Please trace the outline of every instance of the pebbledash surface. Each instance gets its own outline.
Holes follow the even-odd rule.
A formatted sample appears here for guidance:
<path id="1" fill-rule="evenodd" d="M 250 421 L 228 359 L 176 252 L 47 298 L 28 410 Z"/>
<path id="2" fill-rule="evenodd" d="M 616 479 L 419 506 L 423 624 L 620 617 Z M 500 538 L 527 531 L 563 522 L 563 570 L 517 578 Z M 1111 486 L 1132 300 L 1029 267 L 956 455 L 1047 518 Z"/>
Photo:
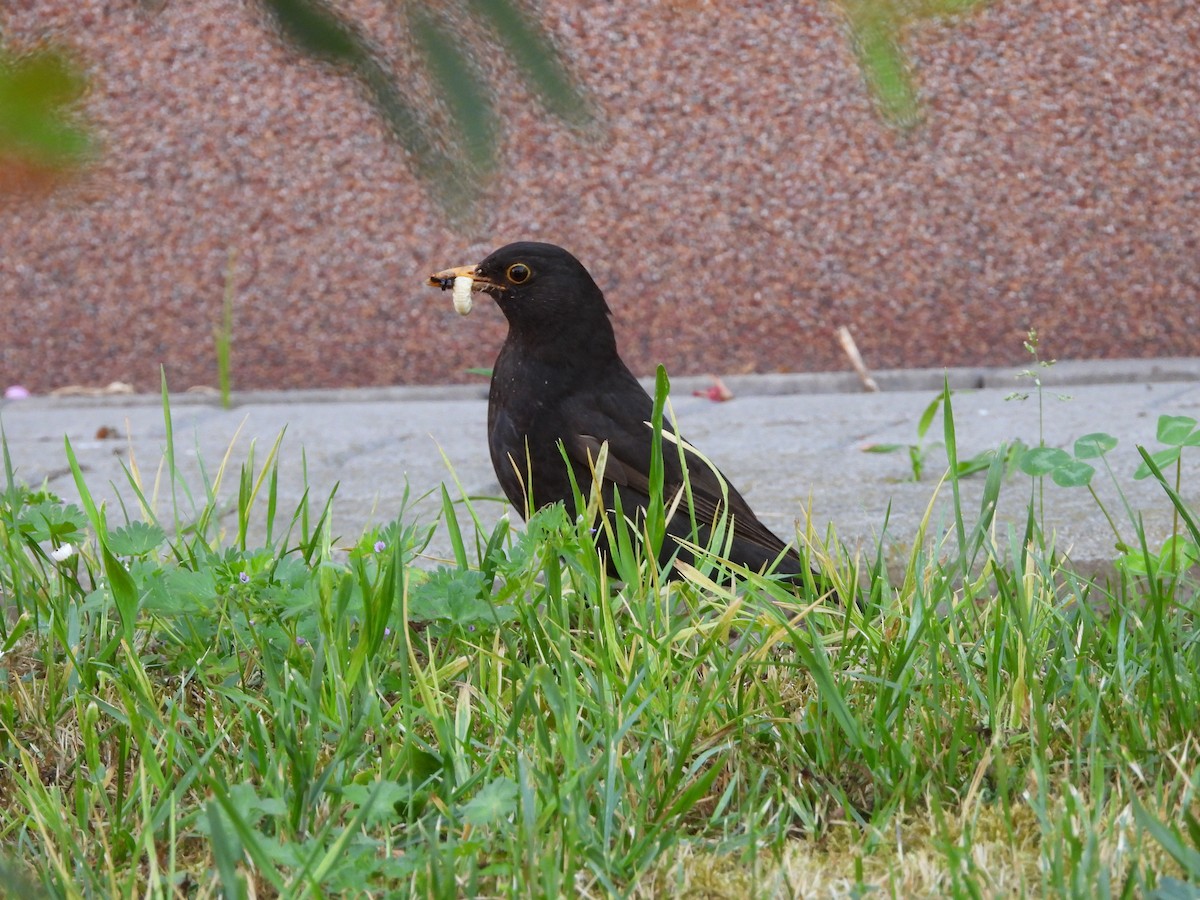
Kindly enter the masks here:
<path id="1" fill-rule="evenodd" d="M 545 113 L 498 51 L 483 58 L 499 99 L 503 159 L 468 224 L 451 225 L 430 187 L 417 181 L 353 81 L 284 52 L 256 4 L 227 0 L 148 4 L 28 0 L 0 6 L 0 30 L 9 49 L 54 39 L 74 49 L 92 79 L 85 110 L 103 142 L 104 156 L 89 178 L 46 201 L 0 207 L 0 305 L 7 339 L 0 343 L 0 381 L 44 392 L 61 385 L 124 382 L 153 391 L 163 364 L 173 390 L 217 383 L 213 335 L 228 282 L 234 295 L 232 375 L 240 389 L 462 382 L 468 368 L 488 365 L 503 337 L 503 317 L 486 301 L 464 322 L 424 289 L 424 278 L 444 259 L 471 259 L 512 239 L 549 240 L 569 248 L 592 271 L 613 307 L 621 352 L 639 375 L 662 361 L 673 375 L 845 369 L 834 329 L 847 325 L 871 367 L 1020 364 L 1026 329 L 1039 328 L 1045 355 L 1080 359 L 1200 354 L 1200 275 L 1195 267 L 1200 174 L 1200 17 L 1192 0 L 1137 4 L 1083 0 L 1002 0 L 968 17 L 913 26 L 903 40 L 921 84 L 925 122 L 908 135 L 889 130 L 874 114 L 837 4 L 695 2 L 541 3 L 538 16 L 564 51 L 598 115 L 591 133 L 574 133 Z M 406 86 L 424 93 L 401 12 L 383 0 L 339 0 Z"/>

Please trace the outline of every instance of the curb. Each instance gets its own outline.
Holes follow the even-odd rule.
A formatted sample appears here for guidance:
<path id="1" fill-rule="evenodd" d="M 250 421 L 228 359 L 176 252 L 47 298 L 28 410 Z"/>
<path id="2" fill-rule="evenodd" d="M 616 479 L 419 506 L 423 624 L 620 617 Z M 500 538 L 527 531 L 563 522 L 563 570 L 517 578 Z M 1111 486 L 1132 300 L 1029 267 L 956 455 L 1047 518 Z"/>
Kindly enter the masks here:
<path id="1" fill-rule="evenodd" d="M 456 385 L 410 385 L 358 388 L 232 391 L 231 406 L 342 403 L 463 401 L 487 399 L 486 383 Z M 1200 357 L 1108 360 L 1064 360 L 1041 369 L 1040 378 L 1044 387 L 1087 385 L 1200 381 Z M 900 369 L 871 372 L 883 392 L 939 391 L 947 381 L 953 390 L 1032 387 L 1028 367 L 962 367 L 945 369 Z M 721 376 L 735 396 L 864 393 L 859 377 L 851 372 L 825 372 L 817 373 L 776 373 Z M 0 400 L 0 410 L 18 404 L 25 408 L 125 407 L 161 404 L 161 396 L 157 393 L 96 395 L 36 396 L 19 400 Z M 216 392 L 171 393 L 171 406 L 221 406 Z M 709 388 L 712 377 L 692 375 L 672 378 L 672 390 L 678 395 Z M 653 377 L 641 378 L 643 384 L 653 391 Z"/>

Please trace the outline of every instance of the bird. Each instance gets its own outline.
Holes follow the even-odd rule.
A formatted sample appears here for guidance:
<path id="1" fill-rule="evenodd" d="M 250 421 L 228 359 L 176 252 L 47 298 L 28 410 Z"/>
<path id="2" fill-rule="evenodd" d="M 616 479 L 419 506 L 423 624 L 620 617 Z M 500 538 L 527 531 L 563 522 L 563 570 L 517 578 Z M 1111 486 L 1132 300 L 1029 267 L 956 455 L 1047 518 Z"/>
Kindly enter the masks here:
<path id="1" fill-rule="evenodd" d="M 569 251 L 550 243 L 523 241 L 503 245 L 477 264 L 446 269 L 430 275 L 426 284 L 446 290 L 456 286 L 456 309 L 467 277 L 472 291 L 488 293 L 507 319 L 508 331 L 492 370 L 488 402 L 488 445 L 495 474 L 509 502 L 527 518 L 538 509 L 561 501 L 570 515 L 577 516 L 572 478 L 586 500 L 603 444 L 608 444 L 601 493 L 607 510 L 615 509 L 617 495 L 624 515 L 644 516 L 650 500 L 650 466 L 653 449 L 652 417 L 654 401 L 620 357 L 608 302 L 588 270 Z M 799 553 L 764 525 L 731 482 L 676 433 L 673 424 L 664 418 L 662 454 L 666 506 L 684 486 L 685 474 L 678 447 L 682 448 L 697 530 L 684 499 L 669 520 L 658 562 L 665 567 L 676 561 L 695 563 L 690 544 L 708 545 L 715 523 L 725 514 L 733 537 L 721 548 L 721 557 L 755 571 L 767 570 L 797 585 L 823 585 L 824 578 L 811 570 Z M 667 578 L 679 579 L 679 568 L 670 566 Z M 604 534 L 597 535 L 597 543 L 606 550 Z"/>

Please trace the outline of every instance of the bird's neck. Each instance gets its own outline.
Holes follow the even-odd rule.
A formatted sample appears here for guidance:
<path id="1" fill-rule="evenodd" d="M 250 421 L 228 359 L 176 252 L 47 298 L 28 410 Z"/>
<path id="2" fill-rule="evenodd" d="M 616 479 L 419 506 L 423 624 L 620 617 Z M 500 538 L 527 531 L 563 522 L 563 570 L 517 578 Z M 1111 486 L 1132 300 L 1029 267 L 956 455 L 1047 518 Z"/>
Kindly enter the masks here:
<path id="1" fill-rule="evenodd" d="M 609 318 L 605 315 L 591 321 L 565 319 L 554 327 L 523 328 L 511 324 L 504 348 L 510 356 L 563 371 L 592 370 L 606 367 L 618 358 L 615 335 Z"/>

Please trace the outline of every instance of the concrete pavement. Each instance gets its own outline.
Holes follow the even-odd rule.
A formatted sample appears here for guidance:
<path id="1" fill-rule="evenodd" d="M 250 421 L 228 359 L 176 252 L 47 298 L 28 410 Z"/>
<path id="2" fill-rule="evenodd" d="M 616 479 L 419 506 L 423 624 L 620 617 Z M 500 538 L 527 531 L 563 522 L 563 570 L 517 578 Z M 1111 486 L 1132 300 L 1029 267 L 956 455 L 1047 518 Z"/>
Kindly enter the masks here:
<path id="1" fill-rule="evenodd" d="M 912 483 L 908 453 L 863 453 L 871 443 L 915 443 L 917 420 L 942 385 L 943 371 L 875 372 L 881 393 L 861 393 L 852 374 L 739 376 L 724 379 L 736 397 L 722 404 L 692 395 L 707 379 L 675 378 L 671 401 L 683 435 L 717 462 L 771 527 L 786 536 L 809 505 L 819 534 L 831 523 L 842 541 L 873 555 L 890 504 L 889 555 L 898 561 L 911 544 L 945 466 L 945 454 L 932 447 L 923 481 Z M 176 449 L 180 469 L 197 494 L 203 494 L 202 464 L 211 479 L 229 451 L 230 468 L 220 493 L 230 509 L 236 501 L 238 471 L 254 441 L 259 465 L 281 431 L 279 516 L 291 515 L 303 491 L 305 465 L 310 494 L 318 504 L 336 487 L 334 532 L 350 543 L 368 526 L 397 516 L 406 481 L 416 502 L 408 514 L 432 522 L 441 507 L 437 488 L 446 482 L 453 498 L 460 496 L 449 470 L 471 497 L 500 498 L 486 446 L 486 388 L 482 385 L 236 394 L 233 409 L 222 409 L 212 398 L 183 394 L 171 397 Z M 1040 426 L 1047 444 L 1070 449 L 1075 439 L 1089 432 L 1106 431 L 1121 441 L 1108 457 L 1121 487 L 1153 542 L 1164 539 L 1172 525 L 1169 502 L 1152 480 L 1133 481 L 1139 442 L 1154 450 L 1156 422 L 1162 413 L 1200 418 L 1200 359 L 1062 363 L 1041 371 L 1045 385 L 1041 426 L 1037 398 L 1007 399 L 1014 391 L 1032 392 L 1032 383 L 1015 369 L 950 370 L 960 459 L 1017 439 L 1036 445 Z M 119 494 L 134 509 L 122 463 L 132 455 L 150 491 L 165 448 L 165 430 L 160 399 L 152 395 L 90 398 L 35 398 L 0 402 L 0 419 L 18 479 L 77 500 L 62 444 L 69 437 L 93 496 L 113 502 Z M 1046 480 L 1046 520 L 1081 567 L 1104 567 L 1114 554 L 1112 531 L 1087 489 L 1061 489 Z M 999 521 L 1022 521 L 1030 494 L 1030 478 L 1017 474 L 1007 480 L 1001 494 Z M 1129 541 L 1135 536 L 1112 481 L 1101 470 L 1094 486 Z M 1184 454 L 1183 495 L 1200 507 L 1200 447 Z M 976 515 L 983 476 L 964 480 L 964 508 Z M 932 524 L 949 527 L 949 487 L 937 497 Z M 500 501 L 480 500 L 475 507 L 490 524 L 505 511 Z M 927 434 L 927 446 L 942 441 L 940 417 Z M 447 552 L 441 531 L 430 550 L 434 558 Z M 159 488 L 158 509 L 167 510 L 165 479 Z M 120 520 L 120 508 L 110 507 L 110 520 Z"/>

